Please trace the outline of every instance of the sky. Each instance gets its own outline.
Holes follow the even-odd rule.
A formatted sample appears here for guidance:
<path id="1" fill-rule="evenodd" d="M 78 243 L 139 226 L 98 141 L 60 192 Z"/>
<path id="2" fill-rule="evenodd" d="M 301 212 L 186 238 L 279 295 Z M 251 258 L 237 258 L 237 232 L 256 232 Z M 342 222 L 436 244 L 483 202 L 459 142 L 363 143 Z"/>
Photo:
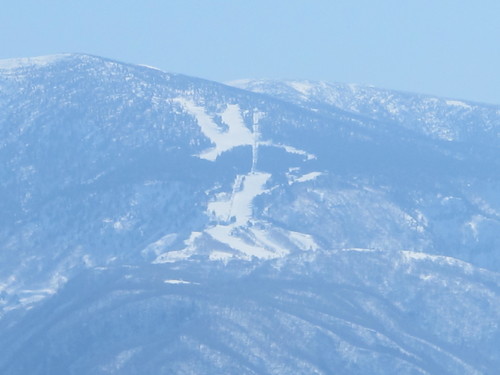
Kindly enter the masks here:
<path id="1" fill-rule="evenodd" d="M 190 75 L 223 82 L 242 78 L 303 79 L 366 84 L 382 87 L 496 104 L 500 104 L 500 0 L 225 0 L 11 0 L 2 4 L 0 15 L 0 58 L 27 57 L 70 52 L 88 53 L 131 63 L 152 65 L 166 71 Z"/>

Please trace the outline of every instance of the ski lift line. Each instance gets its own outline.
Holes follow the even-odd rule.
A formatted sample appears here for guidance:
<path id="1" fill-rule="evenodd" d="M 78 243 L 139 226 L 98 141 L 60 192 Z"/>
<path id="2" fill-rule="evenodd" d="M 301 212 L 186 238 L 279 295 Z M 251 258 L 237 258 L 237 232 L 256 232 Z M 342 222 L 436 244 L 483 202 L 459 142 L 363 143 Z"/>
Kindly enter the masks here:
<path id="1" fill-rule="evenodd" d="M 253 134 L 252 156 L 252 162 L 251 173 L 255 173 L 257 165 L 258 159 L 258 147 L 260 139 L 260 128 L 259 121 L 262 116 L 262 113 L 255 110 L 254 109 L 253 118 L 253 129 L 252 136 Z"/>
<path id="2" fill-rule="evenodd" d="M 228 215 L 225 222 L 229 222 L 231 218 L 236 193 L 241 190 L 241 186 L 244 180 L 245 175 L 237 175 L 234 183 L 231 195 L 228 213 Z"/>

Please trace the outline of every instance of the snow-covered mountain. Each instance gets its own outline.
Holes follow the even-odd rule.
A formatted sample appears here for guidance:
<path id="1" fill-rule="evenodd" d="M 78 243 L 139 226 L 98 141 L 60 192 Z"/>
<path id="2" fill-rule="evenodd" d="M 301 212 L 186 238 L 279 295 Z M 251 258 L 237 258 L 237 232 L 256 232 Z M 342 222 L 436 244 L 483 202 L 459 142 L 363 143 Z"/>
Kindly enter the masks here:
<path id="1" fill-rule="evenodd" d="M 500 366 L 500 235 L 500 159 L 500 107 L 359 86 L 315 82 L 243 80 L 226 85 L 87 55 L 71 55 L 0 61 L 0 373 L 5 374 L 137 374 L 229 374 L 493 374 Z"/>
<path id="2" fill-rule="evenodd" d="M 428 96 L 383 89 L 363 85 L 304 81 L 239 80 L 229 83 L 230 85 L 259 93 L 267 94 L 288 101 L 315 112 L 327 113 L 343 110 L 351 114 L 357 114 L 367 118 L 379 120 L 415 131 L 431 138 L 453 141 L 468 141 L 472 140 L 484 142 L 491 141 L 498 143 L 500 135 L 498 128 L 499 107 L 466 101 Z"/>

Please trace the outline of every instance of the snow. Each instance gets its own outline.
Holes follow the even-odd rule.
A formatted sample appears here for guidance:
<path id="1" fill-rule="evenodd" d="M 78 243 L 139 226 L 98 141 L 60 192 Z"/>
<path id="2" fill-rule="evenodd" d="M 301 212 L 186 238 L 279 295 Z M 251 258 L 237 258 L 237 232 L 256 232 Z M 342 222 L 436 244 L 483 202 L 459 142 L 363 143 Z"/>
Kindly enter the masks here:
<path id="1" fill-rule="evenodd" d="M 311 172 L 300 177 L 295 180 L 297 182 L 304 182 L 313 180 L 323 174 L 320 172 Z"/>
<path id="2" fill-rule="evenodd" d="M 300 183 L 315 180 L 315 179 L 324 174 L 321 172 L 316 172 L 318 171 L 308 173 L 301 176 L 297 176 L 298 172 L 300 172 L 300 168 L 289 168 L 289 170 L 286 174 L 286 175 L 288 179 L 288 184 L 291 185 L 296 182 Z"/>
<path id="3" fill-rule="evenodd" d="M 316 155 L 309 153 L 303 150 L 298 149 L 288 145 L 282 145 L 278 147 L 280 147 L 284 148 L 286 152 L 291 153 L 302 155 L 306 157 L 308 161 L 309 160 L 313 160 L 317 158 Z"/>
<path id="4" fill-rule="evenodd" d="M 259 125 L 260 120 L 264 117 L 265 113 L 255 110 L 254 109 L 253 118 L 253 128 L 252 126 L 253 133 L 252 156 L 252 163 L 251 172 L 255 172 L 257 167 L 258 157 L 258 149 L 261 136 L 260 127 L 260 123 Z"/>
<path id="5" fill-rule="evenodd" d="M 266 192 L 265 186 L 271 175 L 263 172 L 252 172 L 246 175 L 237 175 L 234 182 L 231 193 L 218 194 L 218 200 L 208 203 L 207 214 L 219 222 L 202 232 L 219 243 L 231 249 L 226 251 L 214 248 L 210 252 L 209 259 L 227 261 L 234 257 L 250 260 L 253 256 L 262 259 L 271 259 L 285 256 L 290 252 L 283 243 L 269 229 L 250 225 L 254 222 L 252 201 L 258 196 Z M 186 259 L 195 253 L 197 248 L 194 242 L 201 234 L 199 233 L 186 242 L 186 249 L 168 252 L 157 257 L 154 263 L 174 262 L 181 259 Z M 286 237 L 290 244 L 303 251 L 314 250 L 319 248 L 311 235 L 290 231 L 283 231 L 281 237 Z M 202 241 L 199 246 L 206 250 L 207 243 Z M 208 246 L 214 246 L 210 241 Z"/>
<path id="6" fill-rule="evenodd" d="M 247 143 L 243 144 L 253 144 L 253 136 L 249 129 L 246 126 L 241 115 L 241 111 L 239 105 L 233 105 L 229 104 L 224 112 L 220 114 L 223 121 L 225 123 L 229 126 L 229 128 L 227 136 L 235 137 Z"/>
<path id="7" fill-rule="evenodd" d="M 298 247 L 302 250 L 306 251 L 311 250 L 318 250 L 319 248 L 318 244 L 316 243 L 311 235 L 302 233 L 300 232 L 290 231 L 289 234 L 289 239 Z"/>
<path id="8" fill-rule="evenodd" d="M 225 222 L 229 222 L 231 215 L 231 196 L 227 193 L 216 195 L 220 199 L 215 201 L 208 203 L 207 213 L 215 220 Z M 225 196 L 228 199 L 224 199 Z"/>
<path id="9" fill-rule="evenodd" d="M 156 67 L 144 64 L 137 64 L 140 66 L 150 69 L 162 72 L 164 71 Z"/>
<path id="10" fill-rule="evenodd" d="M 41 56 L 37 57 L 8 59 L 0 60 L 0 69 L 5 70 L 9 70 L 34 66 L 39 67 L 43 67 L 51 64 L 72 55 L 68 54 L 56 54 L 58 55 Z"/>
<path id="11" fill-rule="evenodd" d="M 353 248 L 348 248 L 342 249 L 342 251 L 349 252 L 355 252 L 368 253 L 372 253 L 377 251 L 378 250 L 363 248 L 359 248 L 351 247 Z"/>
<path id="12" fill-rule="evenodd" d="M 320 249 L 311 235 L 292 231 L 282 231 L 278 237 L 272 232 L 272 227 L 258 228 L 254 226 L 243 226 L 237 227 L 233 225 L 218 225 L 211 228 L 206 231 L 212 238 L 219 242 L 228 246 L 232 249 L 237 251 L 241 254 L 232 254 L 227 252 L 216 250 L 210 255 L 210 259 L 215 260 L 226 260 L 235 256 L 239 258 L 248 259 L 255 257 L 262 259 L 271 259 L 280 258 L 288 255 L 293 247 L 303 251 L 314 251 Z M 286 237 L 287 241 L 280 240 L 279 237 Z"/>
<path id="13" fill-rule="evenodd" d="M 51 295 L 55 294 L 58 290 L 55 288 L 44 288 L 36 290 L 27 289 L 21 290 L 17 293 L 20 295 L 19 301 L 21 305 L 25 307 L 38 302 L 42 300 Z"/>
<path id="14" fill-rule="evenodd" d="M 436 278 L 436 275 L 428 274 L 421 274 L 420 273 L 419 278 L 424 281 L 428 281 L 432 280 Z"/>
<path id="15" fill-rule="evenodd" d="M 258 145 L 266 145 L 281 148 L 287 152 L 304 156 L 308 160 L 316 159 L 315 155 L 288 145 L 275 144 L 269 141 L 260 141 L 260 132 L 259 121 L 266 114 L 255 110 L 253 118 L 252 132 L 244 123 L 239 105 L 233 104 L 228 104 L 223 112 L 216 114 L 221 117 L 223 123 L 229 126 L 227 130 L 221 128 L 214 120 L 214 116 L 208 115 L 204 108 L 185 98 L 176 98 L 172 101 L 180 104 L 185 111 L 195 117 L 202 133 L 210 140 L 214 147 L 204 151 L 197 156 L 206 160 L 215 161 L 222 153 L 230 150 L 236 147 L 249 145 L 252 146 L 252 171 L 256 170 L 258 155 Z"/>
<path id="16" fill-rule="evenodd" d="M 230 195 L 226 193 L 217 195 L 217 199 L 208 203 L 207 214 L 220 223 L 204 231 L 217 241 L 239 251 L 247 257 L 269 258 L 277 256 L 262 247 L 250 244 L 233 234 L 234 229 L 247 225 L 252 217 L 253 209 L 252 202 L 255 197 L 265 192 L 265 185 L 271 175 L 267 173 L 257 172 L 256 168 L 258 157 L 258 147 L 260 134 L 258 122 L 264 114 L 255 110 L 253 120 L 253 133 L 246 127 L 242 117 L 240 107 L 236 105 L 227 105 L 225 110 L 219 114 L 222 120 L 229 128 L 225 131 L 221 130 L 212 117 L 208 115 L 203 107 L 197 106 L 192 102 L 184 98 L 178 98 L 173 100 L 179 104 L 189 113 L 195 117 L 203 134 L 209 138 L 215 147 L 200 154 L 199 157 L 215 161 L 220 154 L 237 146 L 252 145 L 252 168 L 249 174 L 236 176 Z M 186 242 L 187 247 L 183 250 L 167 252 L 157 257 L 154 263 L 172 262 L 189 257 L 195 253 L 194 237 Z M 227 259 L 230 255 L 219 252 L 210 254 L 210 259 Z"/>
<path id="17" fill-rule="evenodd" d="M 224 220 L 221 223 L 211 228 L 206 231 L 212 238 L 235 249 L 248 256 L 253 256 L 261 258 L 267 258 L 274 257 L 273 253 L 260 246 L 252 245 L 237 237 L 233 233 L 236 228 L 246 225 L 252 218 L 253 207 L 252 202 L 255 197 L 265 192 L 265 185 L 271 175 L 267 173 L 258 172 L 254 172 L 247 175 L 238 175 L 235 180 L 232 193 L 229 199 L 225 201 L 213 202 L 209 203 L 208 208 L 208 214 Z"/>
<path id="18" fill-rule="evenodd" d="M 389 102 L 386 106 L 387 111 L 392 115 L 395 116 L 399 114 L 400 113 L 400 109 L 397 104 L 393 102 Z"/>
<path id="19" fill-rule="evenodd" d="M 186 249 L 180 250 L 172 251 L 162 254 L 156 258 L 153 262 L 153 264 L 167 263 L 171 263 L 189 258 L 190 256 L 194 254 L 194 251 L 187 251 L 191 249 L 187 248 Z"/>
<path id="20" fill-rule="evenodd" d="M 240 146 L 249 145 L 253 146 L 254 142 L 254 138 L 252 132 L 246 126 L 241 115 L 240 107 L 237 105 L 228 104 L 224 112 L 217 114 L 221 116 L 222 120 L 229 128 L 225 131 L 214 122 L 214 116 L 208 115 L 203 107 L 198 106 L 193 102 L 185 98 L 177 98 L 172 101 L 179 103 L 189 114 L 195 117 L 200 128 L 203 134 L 214 144 L 213 148 L 203 151 L 199 156 L 200 158 L 215 161 L 219 155 L 236 147 Z"/>
<path id="21" fill-rule="evenodd" d="M 405 262 L 409 262 L 413 260 L 418 260 L 420 261 L 427 260 L 431 261 L 440 265 L 447 265 L 454 266 L 458 267 L 462 269 L 467 273 L 471 273 L 473 269 L 472 265 L 468 263 L 452 257 L 448 256 L 434 255 L 426 253 L 421 252 L 417 252 L 404 250 L 401 253 Z"/>
<path id="22" fill-rule="evenodd" d="M 246 259 L 250 259 L 252 257 L 256 257 L 262 259 L 269 259 L 274 258 L 279 256 L 261 246 L 257 246 L 249 243 L 240 238 L 233 235 L 232 231 L 235 229 L 234 224 L 225 226 L 221 225 L 218 225 L 207 230 L 206 232 L 212 236 L 216 240 L 242 253 Z"/>
<path id="23" fill-rule="evenodd" d="M 142 249 L 141 254 L 146 255 L 151 253 L 157 256 L 161 254 L 161 253 L 165 251 L 165 249 L 173 243 L 177 237 L 178 236 L 174 233 L 169 233 L 158 240 L 154 242 L 149 245 L 143 250 Z"/>
<path id="24" fill-rule="evenodd" d="M 256 243 L 265 248 L 271 249 L 275 257 L 282 257 L 290 253 L 280 244 L 278 242 L 274 241 L 271 235 L 269 230 L 263 229 L 251 228 L 250 231 L 252 238 Z"/>
<path id="25" fill-rule="evenodd" d="M 195 253 L 195 243 L 198 238 L 202 236 L 202 232 L 192 232 L 190 236 L 184 243 L 187 246 L 181 250 L 171 251 L 164 253 L 158 256 L 153 262 L 153 264 L 167 263 L 171 263 L 187 259 Z"/>
<path id="26" fill-rule="evenodd" d="M 198 283 L 195 283 L 187 281 L 180 279 L 168 279 L 163 282 L 167 284 L 180 285 L 196 284 Z"/>
<path id="27" fill-rule="evenodd" d="M 235 225 L 242 225 L 247 223 L 252 216 L 252 202 L 255 197 L 265 192 L 264 186 L 271 176 L 270 174 L 257 172 L 258 173 L 252 173 L 244 177 L 242 190 L 234 194 L 232 205 L 230 208 L 230 216 L 236 218 Z"/>
<path id="28" fill-rule="evenodd" d="M 479 234 L 479 227 L 481 223 L 485 220 L 485 217 L 481 215 L 474 215 L 469 222 L 466 223 L 466 225 L 470 228 L 475 239 L 477 239 Z"/>
<path id="29" fill-rule="evenodd" d="M 233 254 L 227 252 L 219 251 L 214 251 L 210 254 L 209 259 L 212 261 L 217 261 L 217 260 L 221 261 L 226 262 L 233 257 Z"/>
<path id="30" fill-rule="evenodd" d="M 294 81 L 292 81 L 288 83 L 291 87 L 302 94 L 306 96 L 309 94 L 312 89 L 314 89 L 314 85 L 310 83 L 306 82 Z"/>
<path id="31" fill-rule="evenodd" d="M 288 153 L 290 153 L 300 155 L 306 157 L 307 160 L 312 160 L 317 159 L 316 155 L 313 154 L 303 150 L 295 148 L 295 147 L 287 145 L 278 144 L 268 141 L 262 141 L 264 142 L 259 142 L 260 145 L 264 145 L 283 149 Z"/>
<path id="32" fill-rule="evenodd" d="M 255 172 L 247 175 L 237 175 L 233 186 L 231 196 L 226 195 L 220 200 L 209 203 L 207 211 L 209 215 L 219 220 L 228 222 L 232 217 L 236 218 L 234 224 L 238 226 L 246 224 L 252 218 L 252 202 L 255 197 L 265 192 L 264 186 L 271 176 L 269 173 Z"/>
<path id="33" fill-rule="evenodd" d="M 446 104 L 450 106 L 452 106 L 461 107 L 466 109 L 470 109 L 473 108 L 469 105 L 461 101 L 451 100 L 446 100 Z"/>
<path id="34" fill-rule="evenodd" d="M 402 251 L 402 253 L 405 259 L 410 260 L 428 260 L 437 261 L 440 257 L 435 255 L 431 255 L 426 253 L 420 252 L 406 251 Z"/>

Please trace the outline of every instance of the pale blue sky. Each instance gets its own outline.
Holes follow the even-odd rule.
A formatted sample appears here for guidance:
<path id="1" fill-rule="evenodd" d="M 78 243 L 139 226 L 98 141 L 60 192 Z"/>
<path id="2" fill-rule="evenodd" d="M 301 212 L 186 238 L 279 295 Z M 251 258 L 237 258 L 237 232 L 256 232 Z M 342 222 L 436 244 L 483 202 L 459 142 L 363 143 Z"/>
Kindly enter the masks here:
<path id="1" fill-rule="evenodd" d="M 221 81 L 243 78 L 305 79 L 372 84 L 377 86 L 500 104 L 500 0 L 238 0 L 11 0 L 2 4 L 0 15 L 0 58 L 33 56 L 65 52 L 85 52 L 129 62 L 152 65 L 165 70 Z"/>

